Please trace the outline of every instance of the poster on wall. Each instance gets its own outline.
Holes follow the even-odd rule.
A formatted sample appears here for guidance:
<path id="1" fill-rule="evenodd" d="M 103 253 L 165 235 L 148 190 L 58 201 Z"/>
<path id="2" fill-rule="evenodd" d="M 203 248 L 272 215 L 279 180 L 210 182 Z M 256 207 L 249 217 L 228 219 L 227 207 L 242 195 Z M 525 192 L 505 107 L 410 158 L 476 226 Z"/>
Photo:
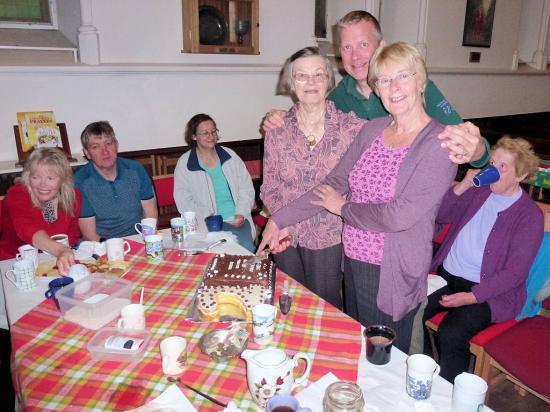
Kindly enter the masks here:
<path id="1" fill-rule="evenodd" d="M 483 47 L 490 48 L 493 28 L 493 23 L 496 4 L 496 0 L 467 0 L 462 46 Z"/>

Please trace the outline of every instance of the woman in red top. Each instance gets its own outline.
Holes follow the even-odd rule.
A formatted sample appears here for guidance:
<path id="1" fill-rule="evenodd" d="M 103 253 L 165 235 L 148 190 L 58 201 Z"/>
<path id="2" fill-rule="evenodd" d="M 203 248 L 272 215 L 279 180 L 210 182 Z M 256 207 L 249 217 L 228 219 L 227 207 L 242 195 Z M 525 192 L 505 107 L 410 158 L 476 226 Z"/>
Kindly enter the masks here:
<path id="1" fill-rule="evenodd" d="M 2 231 L 0 239 L 0 259 L 9 259 L 15 257 L 18 247 L 24 244 L 30 244 L 57 257 L 57 265 L 62 273 L 66 273 L 70 265 L 74 264 L 74 256 L 70 248 L 51 239 L 53 234 L 68 234 L 70 245 L 75 245 L 80 237 L 78 225 L 81 203 L 81 196 L 79 191 L 74 188 L 72 171 L 65 155 L 57 148 L 41 148 L 33 151 L 25 163 L 22 175 L 18 182 L 7 191 L 2 211 Z"/>

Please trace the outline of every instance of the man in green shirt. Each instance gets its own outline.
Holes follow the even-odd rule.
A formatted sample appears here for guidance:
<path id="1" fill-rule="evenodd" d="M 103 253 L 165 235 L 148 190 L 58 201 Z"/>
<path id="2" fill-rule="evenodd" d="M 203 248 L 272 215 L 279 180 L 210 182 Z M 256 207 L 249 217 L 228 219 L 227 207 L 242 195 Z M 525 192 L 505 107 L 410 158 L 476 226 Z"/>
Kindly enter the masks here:
<path id="1" fill-rule="evenodd" d="M 358 10 L 347 13 L 338 23 L 339 45 L 343 65 L 347 74 L 334 90 L 326 97 L 333 101 L 338 109 L 346 113 L 352 111 L 359 117 L 368 120 L 388 115 L 379 98 L 368 85 L 367 80 L 370 60 L 377 48 L 384 45 L 380 25 L 376 18 L 366 11 Z M 475 167 L 481 167 L 486 163 L 489 157 L 489 146 L 486 140 L 480 136 L 479 128 L 469 122 L 463 123 L 462 119 L 432 81 L 428 80 L 424 94 L 426 112 L 441 123 L 448 125 L 439 137 L 442 141 L 442 146 L 449 148 L 449 156 L 452 161 L 459 164 L 470 162 Z M 265 131 L 282 126 L 285 111 L 273 110 L 266 116 L 263 126 Z"/>

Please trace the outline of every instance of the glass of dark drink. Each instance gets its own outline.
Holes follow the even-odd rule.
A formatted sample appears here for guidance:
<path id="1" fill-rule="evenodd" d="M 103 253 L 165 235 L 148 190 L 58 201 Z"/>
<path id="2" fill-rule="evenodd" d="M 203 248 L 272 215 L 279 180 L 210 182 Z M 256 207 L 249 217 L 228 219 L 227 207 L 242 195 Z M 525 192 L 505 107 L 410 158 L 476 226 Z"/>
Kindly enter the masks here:
<path id="1" fill-rule="evenodd" d="M 385 365 L 391 360 L 391 350 L 393 342 L 396 336 L 395 332 L 389 327 L 382 325 L 372 325 L 367 327 L 366 327 L 364 332 L 366 341 L 366 357 L 369 362 L 376 365 Z"/>

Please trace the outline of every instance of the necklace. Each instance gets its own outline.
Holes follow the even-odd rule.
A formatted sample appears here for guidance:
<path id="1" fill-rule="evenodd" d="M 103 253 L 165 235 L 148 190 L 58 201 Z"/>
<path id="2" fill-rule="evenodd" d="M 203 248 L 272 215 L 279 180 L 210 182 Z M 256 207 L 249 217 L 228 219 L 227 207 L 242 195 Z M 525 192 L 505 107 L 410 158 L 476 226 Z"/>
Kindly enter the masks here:
<path id="1" fill-rule="evenodd" d="M 324 107 L 320 115 L 317 119 L 313 121 L 309 121 L 304 113 L 299 109 L 297 113 L 298 115 L 298 120 L 301 125 L 304 129 L 304 133 L 306 137 L 307 143 L 312 149 L 318 142 L 317 138 L 314 132 L 316 128 L 318 128 L 321 120 L 324 120 L 325 111 Z"/>

